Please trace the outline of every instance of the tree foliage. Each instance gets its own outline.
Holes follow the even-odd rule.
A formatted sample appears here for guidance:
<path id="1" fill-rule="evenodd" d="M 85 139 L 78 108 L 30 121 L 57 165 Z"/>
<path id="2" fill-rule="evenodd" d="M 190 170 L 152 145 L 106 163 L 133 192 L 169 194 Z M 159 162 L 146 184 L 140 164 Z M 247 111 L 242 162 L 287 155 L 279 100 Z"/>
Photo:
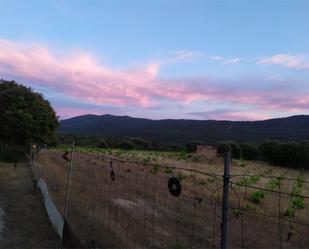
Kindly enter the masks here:
<path id="1" fill-rule="evenodd" d="M 46 144 L 55 140 L 55 130 L 59 127 L 59 123 L 55 113 L 49 102 L 39 93 L 33 92 L 32 89 L 21 85 L 13 81 L 0 80 L 0 145 L 1 150 L 15 149 L 21 151 L 29 147 L 31 142 L 39 144 Z"/>
<path id="2" fill-rule="evenodd" d="M 260 158 L 263 160 L 275 165 L 292 167 L 295 168 L 304 168 L 309 169 L 309 141 L 297 142 L 280 142 L 272 140 L 268 140 L 270 141 L 266 141 L 259 146 L 259 150 Z"/>
<path id="3" fill-rule="evenodd" d="M 188 143 L 185 145 L 185 148 L 186 152 L 191 153 L 195 152 L 197 151 L 197 147 L 198 145 L 202 145 L 203 143 L 200 141 L 192 141 Z"/>
<path id="4" fill-rule="evenodd" d="M 242 158 L 242 151 L 238 143 L 237 143 L 233 141 L 227 141 L 225 142 L 220 142 L 217 146 L 217 153 L 221 155 L 223 155 L 227 152 L 231 152 L 232 157 L 238 159 Z"/>
<path id="5" fill-rule="evenodd" d="M 224 155 L 228 151 L 232 152 L 232 157 L 238 159 L 240 158 L 248 160 L 261 160 L 267 162 L 271 164 L 285 167 L 305 169 L 309 169 L 309 141 L 303 141 L 299 142 L 291 141 L 284 142 L 273 140 L 268 140 L 258 145 L 250 143 L 241 143 L 239 144 L 233 141 L 222 142 L 217 145 L 217 154 Z"/>
<path id="6" fill-rule="evenodd" d="M 252 143 L 240 143 L 239 145 L 242 151 L 242 155 L 243 159 L 250 160 L 257 160 L 259 156 L 258 149 L 257 145 L 256 145 Z"/>

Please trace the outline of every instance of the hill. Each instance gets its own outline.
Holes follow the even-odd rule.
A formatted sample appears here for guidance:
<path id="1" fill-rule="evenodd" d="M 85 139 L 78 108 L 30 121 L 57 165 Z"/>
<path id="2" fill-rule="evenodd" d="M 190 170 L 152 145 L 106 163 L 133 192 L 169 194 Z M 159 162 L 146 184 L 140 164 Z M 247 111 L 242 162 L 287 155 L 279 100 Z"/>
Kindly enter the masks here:
<path id="1" fill-rule="evenodd" d="M 155 141 L 166 144 L 182 144 L 192 140 L 202 141 L 209 144 L 214 144 L 219 141 L 228 140 L 233 140 L 241 142 L 261 142 L 267 139 L 288 140 L 309 140 L 309 115 L 302 115 L 258 121 L 227 121 L 205 120 L 175 120 L 171 119 L 161 120 L 154 120 L 139 118 L 134 118 L 127 116 L 101 115 L 84 115 L 60 121 L 60 125 L 59 134 L 73 134 L 90 135 L 106 137 L 110 136 L 119 138 L 126 137 L 141 137 L 150 141 Z"/>

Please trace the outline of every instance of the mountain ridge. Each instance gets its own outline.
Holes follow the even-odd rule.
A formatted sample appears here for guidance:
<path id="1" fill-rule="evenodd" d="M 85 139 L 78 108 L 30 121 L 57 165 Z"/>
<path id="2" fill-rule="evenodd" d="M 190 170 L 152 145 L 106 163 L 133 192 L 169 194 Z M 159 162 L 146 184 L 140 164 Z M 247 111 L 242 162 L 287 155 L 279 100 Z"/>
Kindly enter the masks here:
<path id="1" fill-rule="evenodd" d="M 202 141 L 209 144 L 214 144 L 219 141 L 228 140 L 233 140 L 241 142 L 261 142 L 268 139 L 287 140 L 309 140 L 309 115 L 298 115 L 286 117 L 255 121 L 207 120 L 177 119 L 167 119 L 155 120 L 143 118 L 136 118 L 128 116 L 118 116 L 109 114 L 101 115 L 87 114 L 59 121 L 60 125 L 59 134 L 70 134 L 91 135 L 105 137 L 141 137 L 150 141 L 155 141 L 167 144 L 175 144 L 184 143 L 193 140 Z"/>

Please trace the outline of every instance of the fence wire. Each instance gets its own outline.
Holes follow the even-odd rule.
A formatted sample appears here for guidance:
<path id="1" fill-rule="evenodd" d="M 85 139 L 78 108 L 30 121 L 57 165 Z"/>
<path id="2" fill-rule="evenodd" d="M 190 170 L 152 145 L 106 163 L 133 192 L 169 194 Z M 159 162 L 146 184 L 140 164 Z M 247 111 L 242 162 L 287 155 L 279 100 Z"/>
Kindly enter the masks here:
<path id="1" fill-rule="evenodd" d="M 191 168 L 121 159 L 105 154 L 75 152 L 71 180 L 71 186 L 66 219 L 73 232 L 85 247 L 100 248 L 218 248 L 220 244 L 220 233 L 223 180 L 222 176 Z M 230 248 L 308 248 L 309 244 L 309 197 L 304 194 L 309 192 L 309 183 L 302 178 L 290 179 L 282 176 L 252 175 L 232 175 L 230 182 L 228 244 Z M 68 163 L 62 157 L 63 152 L 55 150 L 43 150 L 38 154 L 33 167 L 37 176 L 44 178 L 48 185 L 49 191 L 59 210 L 63 213 L 65 202 L 65 193 L 68 170 Z M 171 178 L 179 180 L 181 187 L 181 193 L 177 196 L 172 195 L 168 185 Z"/>

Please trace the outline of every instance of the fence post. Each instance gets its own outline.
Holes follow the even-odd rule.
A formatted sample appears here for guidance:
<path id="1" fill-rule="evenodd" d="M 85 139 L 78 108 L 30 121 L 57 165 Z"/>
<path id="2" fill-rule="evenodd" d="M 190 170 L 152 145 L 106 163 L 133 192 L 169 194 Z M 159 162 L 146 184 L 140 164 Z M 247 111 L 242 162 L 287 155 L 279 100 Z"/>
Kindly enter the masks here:
<path id="1" fill-rule="evenodd" d="M 222 202 L 223 200 L 222 209 L 222 213 L 221 232 L 221 249 L 226 249 L 227 247 L 227 243 L 228 223 L 228 219 L 229 199 L 229 190 L 230 172 L 231 153 L 228 151 L 225 155 L 224 167 L 223 184 L 223 197 Z"/>
<path id="2" fill-rule="evenodd" d="M 30 160 L 31 167 L 33 167 L 35 154 L 36 146 L 34 143 L 31 143 Z"/>
<path id="3" fill-rule="evenodd" d="M 75 144 L 74 140 L 72 143 L 72 148 L 71 155 L 69 163 L 68 176 L 67 180 L 67 184 L 66 197 L 64 211 L 64 220 L 66 219 L 67 215 L 68 204 L 70 191 L 71 177 L 72 168 L 73 162 L 73 155 Z"/>

